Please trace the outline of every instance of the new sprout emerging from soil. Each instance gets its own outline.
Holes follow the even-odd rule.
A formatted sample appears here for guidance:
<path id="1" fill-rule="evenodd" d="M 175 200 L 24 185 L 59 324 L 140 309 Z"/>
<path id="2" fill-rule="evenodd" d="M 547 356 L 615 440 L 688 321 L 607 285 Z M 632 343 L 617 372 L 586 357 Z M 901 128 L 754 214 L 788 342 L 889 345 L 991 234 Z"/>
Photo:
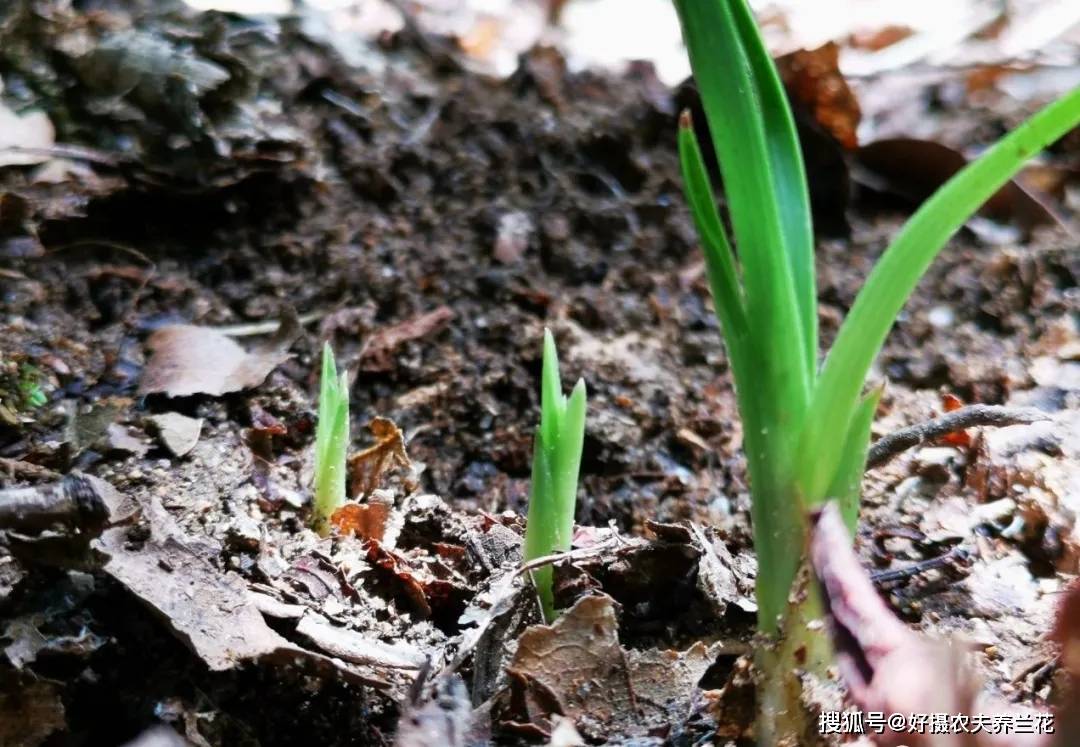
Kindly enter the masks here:
<path id="1" fill-rule="evenodd" d="M 710 182 L 688 112 L 681 117 L 678 140 L 686 193 L 705 253 L 709 283 L 731 363 L 743 425 L 744 445 L 751 479 L 753 531 L 758 560 L 757 593 L 760 631 L 770 635 L 786 633 L 778 648 L 805 662 L 808 647 L 800 642 L 816 596 L 803 593 L 789 609 L 788 600 L 806 549 L 806 512 L 831 497 L 838 500 L 850 530 L 857 520 L 859 486 L 880 388 L 862 392 L 866 376 L 897 315 L 935 255 L 970 216 L 1030 158 L 1080 122 L 1080 87 L 1043 109 L 954 176 L 913 215 L 872 270 L 820 368 L 811 219 L 805 173 L 791 109 L 746 0 L 674 0 L 723 179 L 736 253 L 717 209 Z M 802 710 L 790 700 L 791 688 L 771 688 L 767 681 L 759 690 L 764 719 Z M 774 744 L 785 725 L 759 729 L 759 743 Z M 792 668 L 779 652 L 773 664 L 788 671 Z"/>
<path id="2" fill-rule="evenodd" d="M 584 381 L 579 379 L 569 397 L 563 394 L 554 339 L 550 331 L 545 329 L 541 384 L 541 420 L 535 436 L 531 492 L 524 546 L 524 562 L 558 552 L 569 551 L 571 546 L 579 471 L 584 437 L 586 405 L 586 391 Z M 548 565 L 531 571 L 531 577 L 540 599 L 545 620 L 551 622 L 555 616 L 552 586 L 554 570 Z"/>
<path id="3" fill-rule="evenodd" d="M 325 344 L 323 350 L 316 438 L 313 525 L 321 532 L 327 532 L 332 513 L 346 501 L 346 456 L 349 440 L 349 393 L 347 372 L 337 373 L 334 356 L 329 344 Z"/>

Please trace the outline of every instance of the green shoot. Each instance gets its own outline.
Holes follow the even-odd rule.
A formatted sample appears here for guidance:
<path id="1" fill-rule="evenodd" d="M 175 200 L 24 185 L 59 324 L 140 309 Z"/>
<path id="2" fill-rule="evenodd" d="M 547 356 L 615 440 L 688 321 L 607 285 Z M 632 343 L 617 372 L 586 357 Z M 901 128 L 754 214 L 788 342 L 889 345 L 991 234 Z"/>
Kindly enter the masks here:
<path id="1" fill-rule="evenodd" d="M 327 342 L 323 349 L 315 454 L 313 523 L 316 529 L 325 534 L 329 528 L 329 520 L 334 511 L 344 503 L 346 498 L 346 458 L 349 441 L 349 389 L 346 371 L 338 375 L 332 350 Z"/>
<path id="2" fill-rule="evenodd" d="M 829 498 L 839 498 L 852 527 L 857 516 L 859 481 L 879 392 L 862 396 L 864 381 L 899 311 L 938 252 L 971 215 L 1031 157 L 1080 122 L 1080 87 L 1038 113 L 952 178 L 916 212 L 874 268 L 819 372 L 816 305 L 811 219 L 804 168 L 789 103 L 745 0 L 675 0 L 724 184 L 737 257 L 721 221 L 688 113 L 680 119 L 679 146 L 687 196 L 704 248 L 711 290 L 729 353 L 744 427 L 744 442 L 752 484 L 752 516 L 759 561 L 758 590 L 759 626 L 765 633 L 776 633 L 799 562 L 804 533 L 803 512 Z"/>
<path id="3" fill-rule="evenodd" d="M 910 219 L 870 273 L 820 370 L 811 220 L 804 169 L 792 115 L 782 85 L 745 0 L 674 0 L 721 172 L 732 225 L 732 242 L 721 220 L 688 112 L 680 118 L 678 142 L 687 198 L 703 246 L 711 292 L 728 351 L 743 425 L 744 445 L 751 481 L 751 516 L 758 559 L 758 628 L 775 642 L 758 650 L 757 661 L 763 677 L 759 690 L 758 744 L 768 745 L 798 741 L 808 727 L 798 695 L 800 686 L 792 672 L 825 667 L 824 641 L 809 623 L 817 614 L 816 597 L 795 583 L 806 551 L 806 511 L 830 498 L 838 500 L 850 530 L 857 521 L 860 484 L 880 387 L 863 394 L 866 377 L 901 309 L 932 261 L 962 224 L 1031 157 L 1080 123 L 1080 86 L 1036 114 L 944 184 Z"/>
<path id="4" fill-rule="evenodd" d="M 524 562 L 555 553 L 570 551 L 574 522 L 578 478 L 583 445 L 586 407 L 586 391 L 584 381 L 579 379 L 569 397 L 563 394 L 554 339 L 550 331 L 545 329 L 541 387 L 541 420 L 535 436 L 532 476 L 532 484 L 524 546 Z M 545 620 L 551 622 L 555 617 L 553 593 L 553 571 L 550 564 L 531 571 L 531 576 L 539 598 Z"/>

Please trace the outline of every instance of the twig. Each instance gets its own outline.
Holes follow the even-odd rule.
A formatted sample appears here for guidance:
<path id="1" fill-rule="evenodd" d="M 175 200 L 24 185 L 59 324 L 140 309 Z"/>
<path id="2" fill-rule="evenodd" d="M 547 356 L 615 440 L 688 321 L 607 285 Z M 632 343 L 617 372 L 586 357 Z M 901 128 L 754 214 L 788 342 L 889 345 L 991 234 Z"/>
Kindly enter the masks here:
<path id="1" fill-rule="evenodd" d="M 13 478 L 17 477 L 21 478 L 39 480 L 57 480 L 62 477 L 61 473 L 40 465 L 16 459 L 0 457 L 0 470 Z"/>
<path id="2" fill-rule="evenodd" d="M 514 575 L 519 575 L 547 565 L 552 565 L 564 561 L 574 561 L 600 554 L 606 550 L 621 544 L 618 536 L 614 535 L 594 545 L 576 550 L 551 554 L 532 559 L 517 569 Z"/>
<path id="3" fill-rule="evenodd" d="M 879 439 L 869 449 L 866 468 L 870 469 L 881 465 L 903 451 L 931 440 L 966 428 L 978 426 L 1003 426 L 1032 423 L 1050 419 L 1048 414 L 1034 408 L 1016 408 L 1001 406 L 976 404 L 967 406 L 928 421 L 898 430 Z"/>

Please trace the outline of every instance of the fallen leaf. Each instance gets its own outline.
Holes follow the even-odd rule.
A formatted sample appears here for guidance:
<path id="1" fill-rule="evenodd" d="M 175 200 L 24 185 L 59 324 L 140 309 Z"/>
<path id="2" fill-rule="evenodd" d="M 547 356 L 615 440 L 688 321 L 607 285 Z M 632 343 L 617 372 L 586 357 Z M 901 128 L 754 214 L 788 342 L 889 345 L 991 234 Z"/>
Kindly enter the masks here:
<path id="1" fill-rule="evenodd" d="M 840 71 L 838 63 L 839 47 L 832 41 L 816 49 L 796 51 L 778 58 L 776 63 L 788 94 L 811 113 L 816 121 L 842 145 L 848 149 L 855 149 L 858 143 L 856 131 L 861 117 L 861 111 L 857 100 Z"/>
<path id="2" fill-rule="evenodd" d="M 952 148 L 936 142 L 912 138 L 891 138 L 879 140 L 861 147 L 856 151 L 855 159 L 859 169 L 854 174 L 856 181 L 875 190 L 890 193 L 919 205 L 968 163 L 965 156 Z M 989 199 L 980 210 L 981 214 L 998 221 L 1012 221 L 1027 231 L 1041 225 L 1060 225 L 1060 222 L 1047 205 L 1044 197 L 1031 190 L 1026 189 L 1015 180 L 1010 180 Z"/>
<path id="3" fill-rule="evenodd" d="M 946 445 L 964 448 L 970 447 L 972 442 L 970 434 L 965 430 L 958 430 L 944 435 L 939 440 Z M 960 398 L 953 394 L 944 392 L 941 396 L 942 408 L 946 413 L 955 411 L 963 407 L 964 403 Z"/>
<path id="4" fill-rule="evenodd" d="M 432 311 L 380 330 L 367 339 L 360 354 L 360 369 L 369 372 L 384 372 L 394 370 L 393 355 L 400 346 L 406 342 L 422 338 L 445 328 L 454 316 L 453 310 L 445 305 L 437 308 Z"/>
<path id="5" fill-rule="evenodd" d="M 348 503 L 337 509 L 331 516 L 330 521 L 331 525 L 337 528 L 339 535 L 354 535 L 364 540 L 371 540 L 382 541 L 384 537 L 388 520 L 392 507 L 392 503 L 381 501 L 374 501 L 364 504 Z"/>
<path id="6" fill-rule="evenodd" d="M 512 694 L 523 702 L 530 721 L 548 731 L 550 714 L 558 713 L 571 718 L 586 737 L 598 738 L 605 733 L 605 728 L 622 718 L 634 718 L 638 711 L 631 683 L 627 660 L 618 640 L 618 623 L 613 599 L 605 595 L 583 597 L 552 624 L 531 626 L 519 637 L 517 649 L 507 670 L 512 680 Z"/>
<path id="7" fill-rule="evenodd" d="M 384 471 L 394 466 L 409 470 L 412 466 L 405 449 L 404 435 L 392 420 L 376 416 L 369 425 L 369 429 L 376 440 L 375 444 L 350 457 L 348 463 L 348 472 L 351 498 L 366 498 L 379 486 Z"/>
<path id="8" fill-rule="evenodd" d="M 211 328 L 188 325 L 174 325 L 161 328 L 152 334 L 147 343 L 151 353 L 139 387 L 139 395 L 162 393 L 169 397 L 180 397 L 198 394 L 216 396 L 251 388 L 260 385 L 269 373 L 289 357 L 288 349 L 299 335 L 301 328 L 293 311 L 284 316 L 277 332 L 266 344 L 250 352 L 245 351 L 231 337 Z"/>
<path id="9" fill-rule="evenodd" d="M 150 416 L 149 420 L 156 428 L 159 441 L 176 457 L 182 457 L 189 453 L 197 444 L 199 439 L 203 422 L 201 418 L 193 418 L 174 412 L 169 412 Z"/>

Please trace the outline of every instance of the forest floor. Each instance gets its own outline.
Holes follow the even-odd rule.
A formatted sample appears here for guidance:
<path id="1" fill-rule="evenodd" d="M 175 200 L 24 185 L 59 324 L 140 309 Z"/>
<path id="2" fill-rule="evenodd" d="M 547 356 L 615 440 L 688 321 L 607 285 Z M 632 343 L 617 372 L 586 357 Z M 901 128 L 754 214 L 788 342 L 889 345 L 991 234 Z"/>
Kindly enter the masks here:
<path id="1" fill-rule="evenodd" d="M 61 479 L 107 495 L 111 514 L 104 530 L 8 531 L 0 545 L 0 744 L 119 745 L 164 721 L 195 745 L 388 744 L 422 744 L 444 739 L 537 743 L 576 731 L 589 742 L 680 745 L 745 740 L 752 721 L 748 653 L 754 644 L 753 556 L 739 418 L 674 150 L 677 113 L 694 92 L 664 87 L 644 64 L 623 75 L 568 72 L 558 51 L 534 48 L 505 81 L 466 71 L 443 40 L 406 30 L 368 48 L 365 67 L 348 64 L 313 26 L 190 12 L 168 3 L 117 3 L 87 16 L 44 0 L 0 13 L 0 115 L 17 125 L 0 155 L 0 488 L 49 492 Z M 888 382 L 874 428 L 875 438 L 968 402 L 1039 408 L 1048 420 L 1002 428 L 974 428 L 910 450 L 867 473 L 857 549 L 893 608 L 916 629 L 965 641 L 987 688 L 1013 702 L 1044 705 L 1055 692 L 1055 654 L 1045 639 L 1058 593 L 1080 564 L 1080 365 L 1077 171 L 1080 143 L 1074 132 L 1027 175 L 1045 189 L 1039 200 L 1017 187 L 954 239 L 931 268 L 890 336 L 873 375 Z M 801 121 L 818 226 L 819 317 L 826 347 L 875 259 L 951 156 L 977 151 L 1039 106 L 952 75 L 901 81 L 893 119 L 920 121 L 920 140 L 847 148 L 810 116 Z M 574 557 L 558 569 L 561 605 L 572 609 L 555 628 L 543 628 L 519 568 L 544 327 L 557 336 L 565 380 L 586 379 L 589 400 Z M 355 445 L 353 535 L 322 538 L 307 528 L 319 352 L 328 340 L 350 374 Z M 23 112 L 31 103 L 46 114 L 56 135 Z"/>

